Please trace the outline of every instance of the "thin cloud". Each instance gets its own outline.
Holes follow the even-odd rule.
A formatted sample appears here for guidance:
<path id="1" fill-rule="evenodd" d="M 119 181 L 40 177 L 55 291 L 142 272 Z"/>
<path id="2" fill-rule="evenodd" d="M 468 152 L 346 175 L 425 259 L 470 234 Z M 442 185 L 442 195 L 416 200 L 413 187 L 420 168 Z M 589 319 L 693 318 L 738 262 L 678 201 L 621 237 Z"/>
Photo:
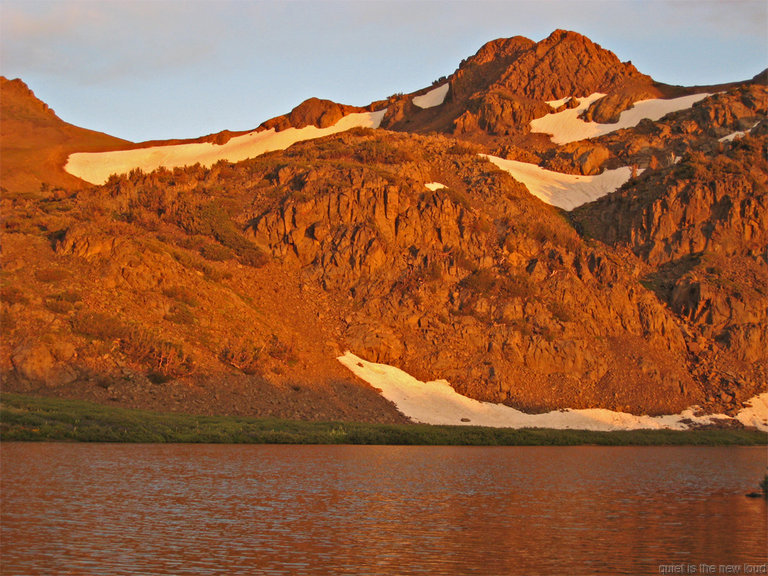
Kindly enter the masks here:
<path id="1" fill-rule="evenodd" d="M 218 39 L 224 37 L 225 26 L 212 12 L 213 5 L 204 3 L 154 2 L 44 2 L 20 3 L 7 1 L 3 2 L 2 35 L 2 68 L 27 70 L 79 80 L 87 83 L 106 82 L 122 78 L 146 78 L 165 71 L 198 66 L 216 56 Z"/>

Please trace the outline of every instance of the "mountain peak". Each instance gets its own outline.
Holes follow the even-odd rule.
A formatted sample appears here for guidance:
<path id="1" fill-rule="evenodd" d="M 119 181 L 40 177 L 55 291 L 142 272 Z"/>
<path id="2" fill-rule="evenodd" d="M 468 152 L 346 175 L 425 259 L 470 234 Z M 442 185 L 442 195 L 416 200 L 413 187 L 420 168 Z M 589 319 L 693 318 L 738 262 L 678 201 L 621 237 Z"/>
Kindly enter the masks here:
<path id="1" fill-rule="evenodd" d="M 658 96 L 652 78 L 639 72 L 630 62 L 624 63 L 614 54 L 579 33 L 558 29 L 538 43 L 520 36 L 493 40 L 483 45 L 475 55 L 465 60 L 449 80 L 451 86 L 449 99 L 454 105 L 443 112 L 447 117 L 438 122 L 434 117 L 441 111 L 434 111 L 424 115 L 426 131 L 439 125 L 449 132 L 479 137 L 508 135 L 525 133 L 530 121 L 549 113 L 550 107 L 544 102 L 570 97 L 585 97 L 597 92 L 610 95 L 621 93 L 620 104 L 604 114 L 606 118 L 620 111 L 621 106 L 630 106 L 636 100 Z M 413 122 L 406 128 L 413 130 Z"/>
<path id="2" fill-rule="evenodd" d="M 529 49 L 536 44 L 531 40 L 522 36 L 516 36 L 509 38 L 501 38 L 490 41 L 484 44 L 475 55 L 463 61 L 461 67 L 482 65 L 490 63 L 499 63 L 499 61 L 512 57 L 516 57 L 521 51 Z"/>
<path id="3" fill-rule="evenodd" d="M 14 116 L 55 118 L 58 119 L 54 111 L 45 103 L 36 97 L 34 93 L 25 82 L 18 78 L 14 79 L 9 79 L 0 75 L 0 94 L 2 94 L 2 107 L 4 115 L 8 113 Z"/>
<path id="4" fill-rule="evenodd" d="M 548 37 L 541 42 L 544 43 L 552 43 L 565 41 L 567 40 L 572 41 L 593 43 L 589 38 L 577 32 L 563 29 L 555 29 Z"/>

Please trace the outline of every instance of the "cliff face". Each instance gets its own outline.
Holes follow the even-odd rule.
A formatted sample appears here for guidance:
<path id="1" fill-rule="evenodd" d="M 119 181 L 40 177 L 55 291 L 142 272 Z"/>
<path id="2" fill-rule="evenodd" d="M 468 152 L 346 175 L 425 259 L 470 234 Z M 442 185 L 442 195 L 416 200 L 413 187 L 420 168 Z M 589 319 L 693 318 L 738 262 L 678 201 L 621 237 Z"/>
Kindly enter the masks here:
<path id="1" fill-rule="evenodd" d="M 426 108 L 415 106 L 412 95 L 397 95 L 363 109 L 312 98 L 259 129 L 328 127 L 349 113 L 386 109 L 385 130 L 355 129 L 241 162 L 114 176 L 103 187 L 61 177 L 66 152 L 128 145 L 63 123 L 21 83 L 3 81 L 3 230 L 0 361 L 4 389 L 66 395 L 163 410 L 400 422 L 404 418 L 372 389 L 354 378 L 333 359 L 347 349 L 367 359 L 393 364 L 422 379 L 446 378 L 462 394 L 531 411 L 596 407 L 650 414 L 670 413 L 697 404 L 712 412 L 736 413 L 747 399 L 768 389 L 768 257 L 767 89 L 759 82 L 727 87 L 689 108 L 596 138 L 557 146 L 544 134 L 530 134 L 530 120 L 554 111 L 545 101 L 600 92 L 609 94 L 585 110 L 585 120 L 609 122 L 637 100 L 671 92 L 579 34 L 557 31 L 539 44 L 519 37 L 489 42 L 449 77 L 445 103 Z M 490 153 L 582 177 L 624 166 L 635 167 L 635 175 L 618 191 L 567 214 L 547 205 L 480 155 Z M 225 132 L 202 139 L 221 144 L 232 135 Z"/>
<path id="2" fill-rule="evenodd" d="M 688 375 L 677 367 L 686 354 L 683 336 L 667 311 L 638 283 L 627 266 L 603 250 L 585 245 L 556 212 L 529 196 L 519 184 L 468 154 L 456 154 L 448 140 L 390 137 L 385 143 L 372 135 L 348 142 L 349 150 L 376 150 L 377 160 L 342 170 L 330 165 L 305 170 L 288 163 L 274 175 L 274 184 L 287 193 L 280 205 L 257 216 L 251 227 L 253 239 L 276 257 L 301 267 L 304 274 L 321 284 L 338 302 L 353 297 L 345 318 L 346 345 L 375 360 L 395 364 L 426 379 L 448 378 L 463 394 L 534 410 L 551 410 L 564 404 L 662 412 L 691 402 L 696 395 Z M 432 178 L 447 186 L 432 193 L 424 186 Z"/>
<path id="3" fill-rule="evenodd" d="M 720 394 L 736 401 L 741 389 L 756 390 L 765 387 L 768 364 L 768 294 L 765 289 L 768 284 L 768 173 L 766 136 L 747 136 L 723 145 L 724 151 L 713 158 L 696 151 L 664 170 L 650 171 L 633 185 L 576 211 L 575 217 L 586 233 L 614 246 L 628 247 L 649 266 L 645 281 L 685 324 L 694 373 L 709 391 L 710 401 Z"/>

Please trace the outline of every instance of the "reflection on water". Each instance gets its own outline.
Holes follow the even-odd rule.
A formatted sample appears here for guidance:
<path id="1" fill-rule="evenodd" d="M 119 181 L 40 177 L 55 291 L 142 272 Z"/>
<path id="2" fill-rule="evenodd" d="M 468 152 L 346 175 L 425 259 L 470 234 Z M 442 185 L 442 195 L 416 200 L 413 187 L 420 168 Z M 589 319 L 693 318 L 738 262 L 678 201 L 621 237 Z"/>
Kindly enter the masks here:
<path id="1" fill-rule="evenodd" d="M 356 575 L 435 574 L 659 574 L 659 564 L 758 564 L 766 561 L 768 523 L 765 500 L 744 498 L 764 473 L 768 458 L 765 448 L 439 447 L 268 446 L 21 444 L 2 444 L 2 557 L 0 571 L 3 575 L 30 574 L 352 574 Z"/>

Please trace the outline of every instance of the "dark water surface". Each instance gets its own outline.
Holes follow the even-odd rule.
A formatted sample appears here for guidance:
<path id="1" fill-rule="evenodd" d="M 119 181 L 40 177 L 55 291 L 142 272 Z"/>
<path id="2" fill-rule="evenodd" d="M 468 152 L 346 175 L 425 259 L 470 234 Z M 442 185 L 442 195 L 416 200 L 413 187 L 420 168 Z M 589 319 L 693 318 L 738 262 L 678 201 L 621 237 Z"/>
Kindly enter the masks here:
<path id="1" fill-rule="evenodd" d="M 684 565 L 682 573 L 702 573 L 700 565 L 735 565 L 744 572 L 765 573 L 768 525 L 765 500 L 746 498 L 766 469 L 768 454 L 765 448 L 651 447 L 404 447 L 44 444 L 5 443 L 0 446 L 2 487 L 0 571 L 3 575 L 66 574 L 124 575 L 297 574 L 411 575 L 660 574 L 660 565 Z"/>

